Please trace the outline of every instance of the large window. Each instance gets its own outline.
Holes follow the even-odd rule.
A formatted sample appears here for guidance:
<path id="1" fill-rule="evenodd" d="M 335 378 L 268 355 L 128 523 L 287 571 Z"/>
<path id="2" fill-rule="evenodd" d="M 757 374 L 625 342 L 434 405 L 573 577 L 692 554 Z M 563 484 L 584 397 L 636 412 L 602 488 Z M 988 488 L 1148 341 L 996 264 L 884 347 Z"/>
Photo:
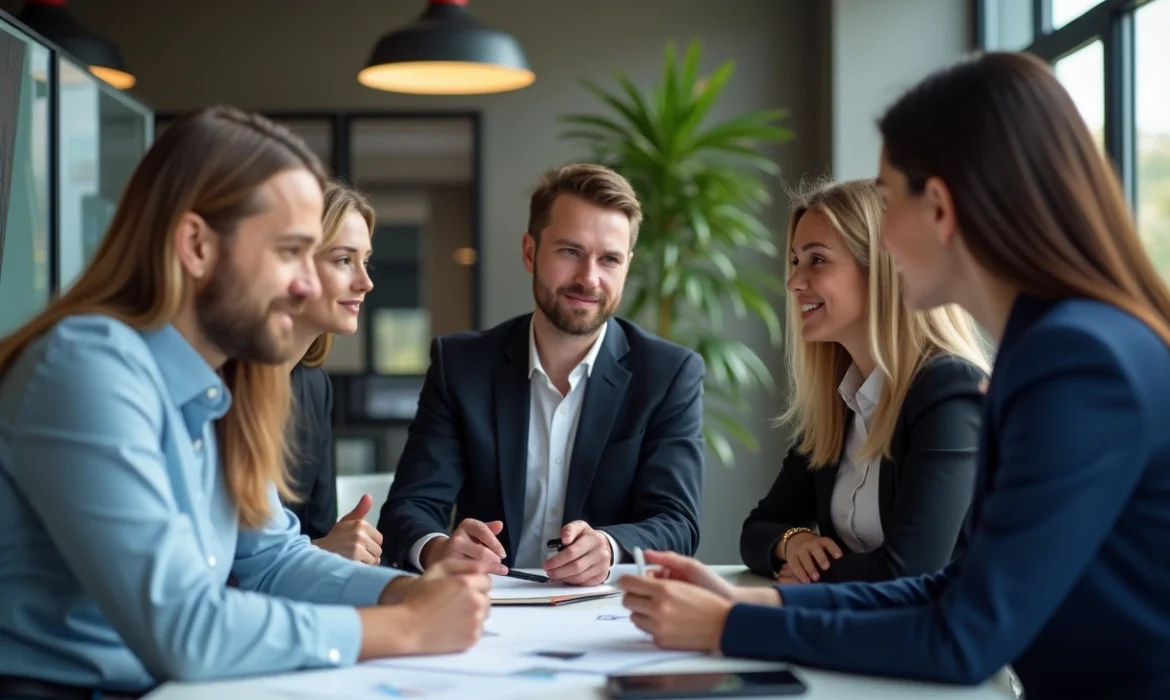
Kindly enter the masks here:
<path id="1" fill-rule="evenodd" d="M 1135 214 L 1138 230 L 1153 259 L 1165 278 L 1170 279 L 1170 75 L 1165 71 L 1170 62 L 1170 0 L 978 0 L 980 42 L 986 50 L 1024 50 L 1052 63 L 1057 77 L 1067 89 L 1104 152 L 1116 166 Z"/>
<path id="2" fill-rule="evenodd" d="M 1134 15 L 1136 151 L 1136 210 L 1139 230 L 1163 276 L 1170 279 L 1170 73 L 1166 72 L 1170 64 L 1170 0 L 1155 0 L 1141 7 Z"/>
<path id="3" fill-rule="evenodd" d="M 1090 129 L 1101 150 L 1105 150 L 1104 137 L 1105 111 L 1105 79 L 1103 43 L 1099 40 L 1095 40 L 1087 45 L 1057 60 L 1054 66 L 1054 71 L 1057 77 L 1069 92 Z"/>

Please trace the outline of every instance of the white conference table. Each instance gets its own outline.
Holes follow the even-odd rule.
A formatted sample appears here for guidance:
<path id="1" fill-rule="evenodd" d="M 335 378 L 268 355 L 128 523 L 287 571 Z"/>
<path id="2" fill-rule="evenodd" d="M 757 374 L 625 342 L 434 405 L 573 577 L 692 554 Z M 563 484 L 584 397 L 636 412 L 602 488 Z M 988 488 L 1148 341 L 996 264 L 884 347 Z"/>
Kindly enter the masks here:
<path id="1" fill-rule="evenodd" d="M 953 686 L 837 673 L 787 664 L 710 656 L 640 666 L 624 673 L 758 671 L 790 668 L 808 687 L 808 693 L 796 697 L 806 700 L 1004 700 L 1012 697 L 1008 691 L 991 682 L 976 686 Z M 290 696 L 275 692 L 263 685 L 263 679 L 252 678 L 231 681 L 200 683 L 168 682 L 148 695 L 144 700 L 287 700 Z M 736 585 L 764 586 L 772 584 L 769 580 L 750 573 L 743 566 L 726 565 L 711 567 Z M 557 700 L 602 700 L 607 697 L 604 689 L 605 677 L 596 675 L 594 685 L 557 693 Z M 584 607 L 612 608 L 615 598 L 573 604 L 568 609 L 580 609 Z M 632 567 L 623 565 L 614 572 L 614 579 Z M 494 677 L 483 676 L 483 685 L 489 686 Z M 297 674 L 283 674 L 288 678 L 295 678 Z M 534 698 L 545 697 L 538 693 Z"/>

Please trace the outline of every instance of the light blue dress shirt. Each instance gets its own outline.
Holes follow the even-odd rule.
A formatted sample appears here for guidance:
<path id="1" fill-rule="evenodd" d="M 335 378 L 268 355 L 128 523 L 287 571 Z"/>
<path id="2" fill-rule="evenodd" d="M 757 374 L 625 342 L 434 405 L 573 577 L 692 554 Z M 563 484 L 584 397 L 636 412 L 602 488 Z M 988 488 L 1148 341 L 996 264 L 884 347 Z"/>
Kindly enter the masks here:
<path id="1" fill-rule="evenodd" d="M 403 572 L 355 563 L 311 545 L 272 488 L 273 519 L 262 530 L 243 530 L 218 462 L 214 422 L 228 411 L 231 398 L 221 379 L 174 327 L 141 332 L 103 315 L 69 317 L 30 345 L 0 381 L 0 636 L 0 673 L 110 690 L 136 691 L 170 679 L 207 679 L 352 664 L 359 654 L 361 627 L 355 606 L 373 605 L 388 582 Z M 239 589 L 226 587 L 229 574 L 237 576 Z"/>

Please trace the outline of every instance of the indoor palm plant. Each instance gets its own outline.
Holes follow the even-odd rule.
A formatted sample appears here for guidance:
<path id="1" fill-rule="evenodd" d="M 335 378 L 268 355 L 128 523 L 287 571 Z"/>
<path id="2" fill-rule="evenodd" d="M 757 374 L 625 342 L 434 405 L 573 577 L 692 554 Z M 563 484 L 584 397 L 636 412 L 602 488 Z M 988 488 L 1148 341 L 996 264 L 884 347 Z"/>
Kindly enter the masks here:
<path id="1" fill-rule="evenodd" d="M 778 174 L 778 165 L 761 153 L 761 147 L 790 140 L 793 132 L 778 125 L 788 115 L 784 109 L 748 113 L 723 122 L 709 123 L 708 117 L 734 70 L 733 62 L 725 62 L 706 78 L 699 75 L 700 45 L 692 41 L 680 64 L 673 46 L 667 46 L 663 81 L 644 93 L 622 73 L 617 74 L 618 91 L 608 92 L 587 79 L 581 83 L 607 107 L 606 115 L 572 114 L 561 118 L 569 125 L 564 137 L 584 142 L 593 160 L 612 167 L 631 181 L 643 206 L 644 218 L 628 278 L 624 314 L 643 322 L 661 336 L 698 351 L 706 361 L 705 437 L 714 454 L 725 465 L 734 464 L 733 440 L 754 452 L 759 446 L 753 431 L 745 426 L 750 391 L 774 386 L 765 362 L 745 344 L 726 336 L 723 316 L 728 309 L 742 317 L 753 315 L 765 324 L 774 348 L 781 343 L 781 324 L 773 303 L 784 293 L 783 280 L 772 272 L 778 252 L 775 235 L 757 217 L 771 199 L 772 184 L 767 179 Z M 766 420 L 752 419 L 752 425 L 766 425 Z"/>

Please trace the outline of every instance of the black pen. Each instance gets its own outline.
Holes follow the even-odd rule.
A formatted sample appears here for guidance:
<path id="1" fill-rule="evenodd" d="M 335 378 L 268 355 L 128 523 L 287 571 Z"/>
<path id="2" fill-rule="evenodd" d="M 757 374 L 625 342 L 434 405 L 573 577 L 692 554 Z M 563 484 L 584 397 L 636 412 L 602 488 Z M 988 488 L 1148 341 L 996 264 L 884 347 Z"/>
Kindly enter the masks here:
<path id="1" fill-rule="evenodd" d="M 537 583 L 547 583 L 550 579 L 546 576 L 518 571 L 513 569 L 510 569 L 504 576 Z"/>

